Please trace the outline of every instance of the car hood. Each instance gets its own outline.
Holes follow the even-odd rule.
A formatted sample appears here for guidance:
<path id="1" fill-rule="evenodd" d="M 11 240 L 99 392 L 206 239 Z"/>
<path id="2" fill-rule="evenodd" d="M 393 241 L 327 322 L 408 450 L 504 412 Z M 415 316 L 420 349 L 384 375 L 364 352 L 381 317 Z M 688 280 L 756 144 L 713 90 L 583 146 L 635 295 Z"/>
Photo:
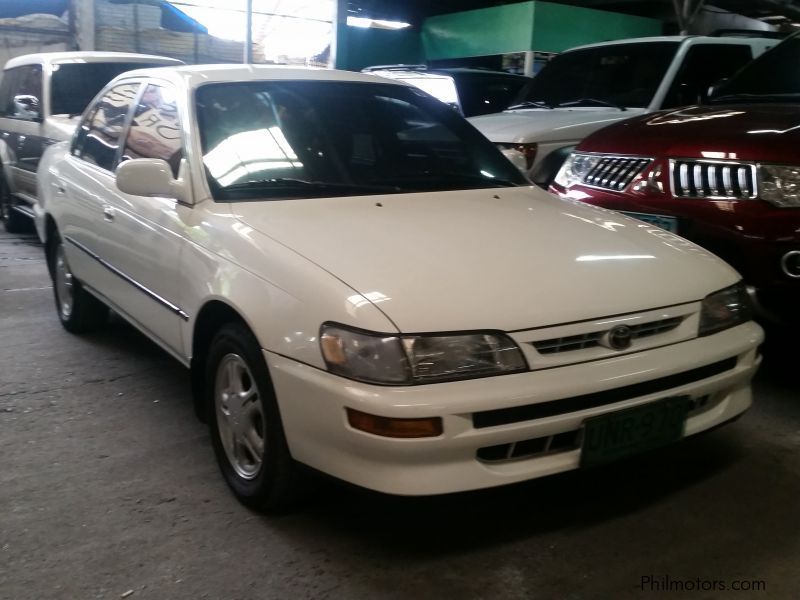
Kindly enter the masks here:
<path id="1" fill-rule="evenodd" d="M 580 108 L 524 109 L 474 117 L 467 119 L 490 140 L 494 142 L 518 143 L 578 140 L 601 128 L 621 120 L 642 114 L 645 109 L 628 109 L 623 111 L 613 108 L 599 107 Z"/>
<path id="2" fill-rule="evenodd" d="M 631 154 L 658 157 L 732 159 L 799 163 L 798 146 L 800 142 L 800 104 L 735 104 L 715 106 L 696 106 L 648 115 L 612 126 L 587 138 L 578 148 L 582 150 Z"/>
<path id="3" fill-rule="evenodd" d="M 513 330 L 594 318 L 698 300 L 739 280 L 735 271 L 699 247 L 662 230 L 606 210 L 557 199 L 536 187 L 240 203 L 231 204 L 231 211 L 241 222 L 303 255 L 374 303 L 403 332 L 448 331 L 479 329 Z"/>

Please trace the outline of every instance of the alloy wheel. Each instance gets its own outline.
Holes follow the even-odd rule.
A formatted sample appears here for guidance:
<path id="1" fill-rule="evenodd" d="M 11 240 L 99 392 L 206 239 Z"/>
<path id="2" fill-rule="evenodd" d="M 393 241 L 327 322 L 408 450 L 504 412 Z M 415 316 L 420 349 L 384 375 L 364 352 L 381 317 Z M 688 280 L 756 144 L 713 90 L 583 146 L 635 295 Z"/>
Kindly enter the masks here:
<path id="1" fill-rule="evenodd" d="M 62 319 L 69 319 L 72 314 L 74 305 L 74 285 L 73 276 L 66 261 L 62 244 L 58 244 L 56 251 L 54 264 L 55 284 L 58 306 Z"/>
<path id="2" fill-rule="evenodd" d="M 248 366 L 242 357 L 234 353 L 229 353 L 222 358 L 217 367 L 214 395 L 217 425 L 221 442 L 228 460 L 237 475 L 246 480 L 251 480 L 257 477 L 261 470 L 265 445 L 266 426 L 262 399 L 255 381 Z"/>

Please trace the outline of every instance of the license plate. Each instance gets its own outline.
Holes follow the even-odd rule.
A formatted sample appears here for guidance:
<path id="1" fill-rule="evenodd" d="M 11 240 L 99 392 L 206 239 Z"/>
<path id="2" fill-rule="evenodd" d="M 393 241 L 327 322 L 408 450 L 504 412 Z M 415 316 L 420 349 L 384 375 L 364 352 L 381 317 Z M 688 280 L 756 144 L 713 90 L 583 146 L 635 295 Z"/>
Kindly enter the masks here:
<path id="1" fill-rule="evenodd" d="M 689 398 L 685 396 L 667 398 L 656 402 L 587 419 L 584 424 L 584 432 L 581 456 L 581 466 L 591 466 L 613 461 L 623 457 L 663 446 L 681 439 L 684 434 L 684 427 L 689 406 Z"/>
<path id="2" fill-rule="evenodd" d="M 639 220 L 659 227 L 673 233 L 678 233 L 678 222 L 677 218 L 671 216 L 643 213 L 623 211 L 619 211 L 628 216 L 632 217 Z"/>

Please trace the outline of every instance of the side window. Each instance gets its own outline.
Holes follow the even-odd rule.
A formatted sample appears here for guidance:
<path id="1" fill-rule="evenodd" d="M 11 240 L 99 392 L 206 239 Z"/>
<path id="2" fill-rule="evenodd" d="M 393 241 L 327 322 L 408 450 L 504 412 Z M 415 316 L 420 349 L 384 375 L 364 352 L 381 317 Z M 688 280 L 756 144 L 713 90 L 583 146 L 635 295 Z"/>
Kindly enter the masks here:
<path id="1" fill-rule="evenodd" d="M 133 120 L 129 129 L 121 160 L 140 158 L 150 158 L 163 159 L 169 163 L 176 178 L 183 154 L 180 123 L 178 118 L 175 94 L 174 89 L 150 84 L 145 89 L 136 107 Z"/>
<path id="2" fill-rule="evenodd" d="M 19 68 L 3 71 L 2 81 L 0 81 L 0 115 L 5 116 L 12 116 L 14 111 L 13 97 L 18 86 L 20 72 Z"/>
<path id="3" fill-rule="evenodd" d="M 110 171 L 114 168 L 121 135 L 131 107 L 135 100 L 140 84 L 137 82 L 118 85 L 112 88 L 102 96 L 88 113 L 77 134 L 73 146 L 73 154 L 88 162 Z"/>
<path id="4" fill-rule="evenodd" d="M 663 108 L 669 108 L 694 104 L 705 99 L 708 87 L 723 78 L 729 77 L 753 58 L 750 47 L 742 44 L 698 44 L 691 47 L 687 53 L 685 60 L 672 85 L 664 101 Z"/>
<path id="5" fill-rule="evenodd" d="M 20 119 L 32 120 L 41 116 L 42 80 L 42 70 L 41 65 L 28 65 L 11 69 L 4 72 L 2 82 L 0 86 L 0 113 L 4 116 Z"/>

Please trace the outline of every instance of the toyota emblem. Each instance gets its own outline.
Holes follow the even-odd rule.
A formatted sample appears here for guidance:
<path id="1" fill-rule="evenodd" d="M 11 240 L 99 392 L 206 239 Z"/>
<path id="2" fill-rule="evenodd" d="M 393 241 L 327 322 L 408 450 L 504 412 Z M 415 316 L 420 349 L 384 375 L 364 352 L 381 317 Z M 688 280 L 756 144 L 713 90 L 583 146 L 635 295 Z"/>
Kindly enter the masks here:
<path id="1" fill-rule="evenodd" d="M 612 349 L 619 350 L 624 350 L 630 347 L 633 339 L 633 331 L 628 325 L 618 325 L 609 330 L 607 336 L 608 344 Z"/>

